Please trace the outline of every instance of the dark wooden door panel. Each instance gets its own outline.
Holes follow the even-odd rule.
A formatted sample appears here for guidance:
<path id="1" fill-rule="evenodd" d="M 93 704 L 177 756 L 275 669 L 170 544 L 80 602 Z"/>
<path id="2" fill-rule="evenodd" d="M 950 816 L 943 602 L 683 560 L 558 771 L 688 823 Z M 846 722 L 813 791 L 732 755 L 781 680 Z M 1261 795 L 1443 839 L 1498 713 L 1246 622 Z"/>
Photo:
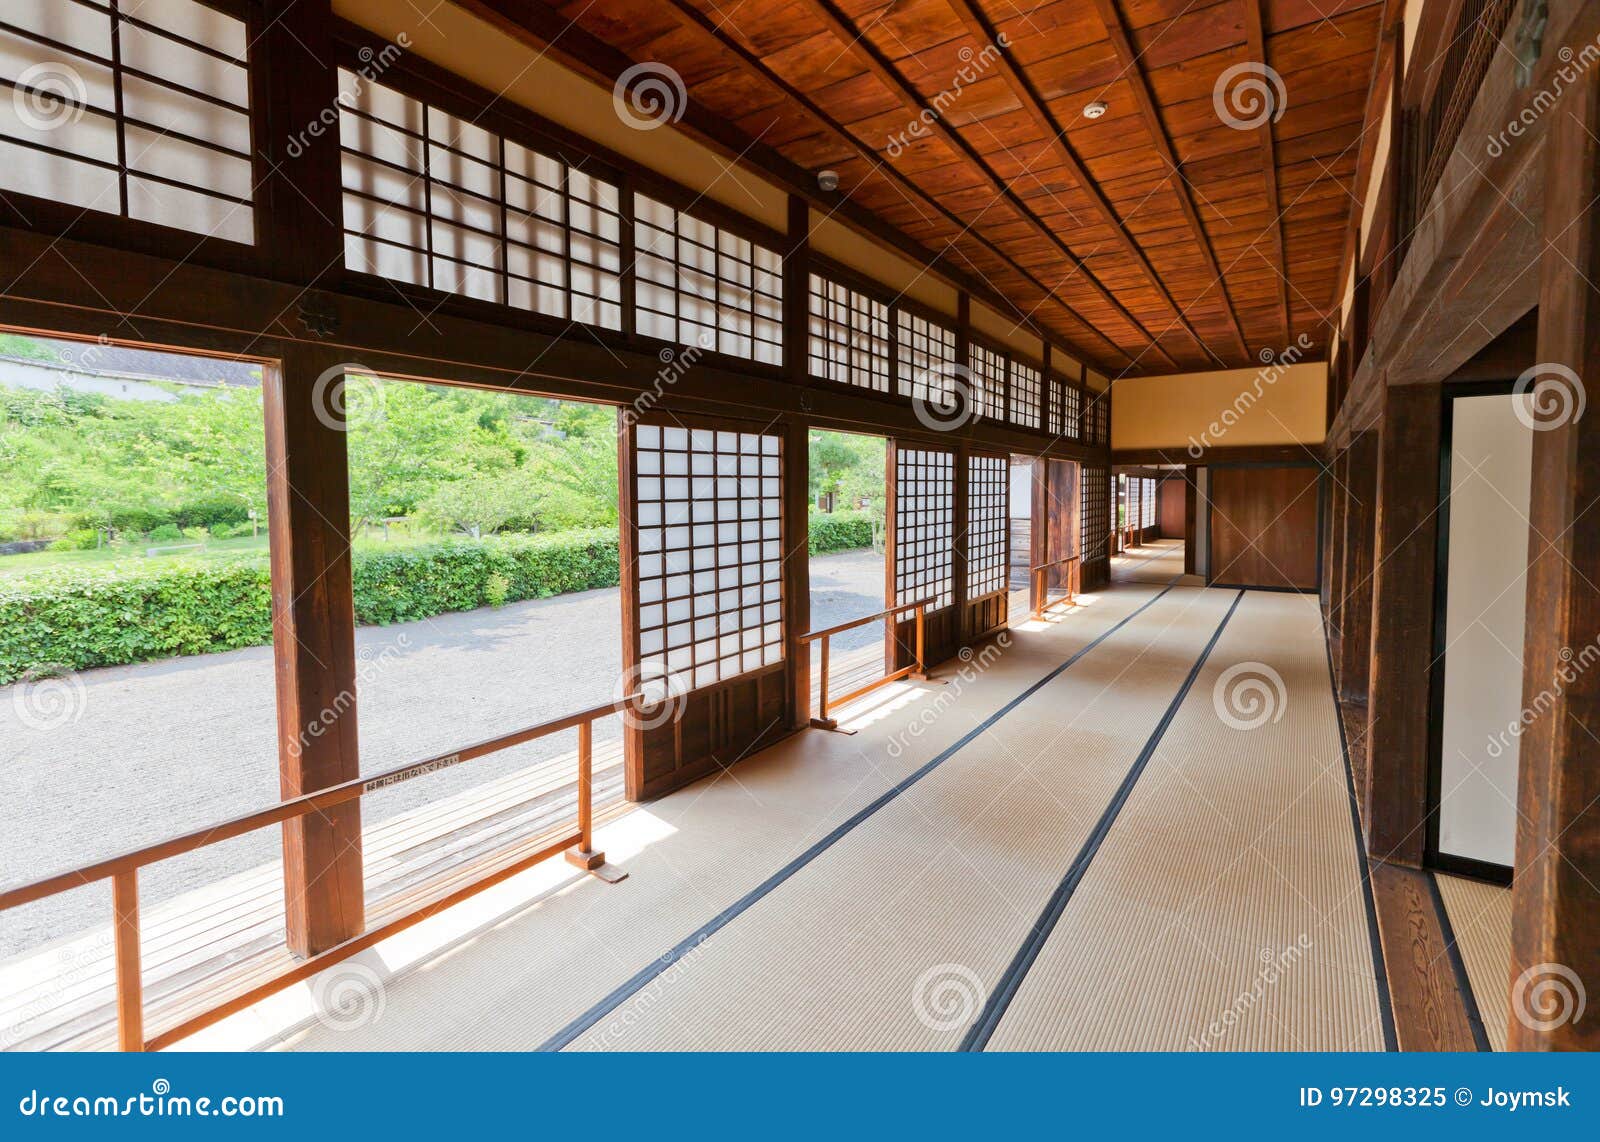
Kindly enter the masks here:
<path id="1" fill-rule="evenodd" d="M 1210 521 L 1212 581 L 1218 584 L 1310 590 L 1318 586 L 1319 469 L 1309 466 L 1259 467 L 1215 467 L 1211 472 Z"/>

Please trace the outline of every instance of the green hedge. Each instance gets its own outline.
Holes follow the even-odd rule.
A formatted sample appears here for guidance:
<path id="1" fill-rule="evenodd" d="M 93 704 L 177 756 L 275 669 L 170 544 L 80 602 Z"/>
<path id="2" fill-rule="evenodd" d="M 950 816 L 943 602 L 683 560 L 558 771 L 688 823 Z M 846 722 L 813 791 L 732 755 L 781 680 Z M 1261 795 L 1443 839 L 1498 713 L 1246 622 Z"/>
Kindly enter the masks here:
<path id="1" fill-rule="evenodd" d="M 873 523 L 869 513 L 858 511 L 838 511 L 833 513 L 813 512 L 809 518 L 809 553 L 814 555 L 869 547 L 873 545 Z"/>
<path id="2" fill-rule="evenodd" d="M 0 686 L 41 668 L 77 670 L 268 644 L 271 640 L 269 571 L 264 557 L 245 557 L 236 561 L 204 562 L 180 558 L 151 563 L 124 563 L 0 578 Z M 357 550 L 353 563 L 357 622 L 383 624 L 419 619 L 442 613 L 619 584 L 616 533 L 604 529 L 533 536 L 496 537 L 481 543 L 462 541 L 384 551 Z"/>

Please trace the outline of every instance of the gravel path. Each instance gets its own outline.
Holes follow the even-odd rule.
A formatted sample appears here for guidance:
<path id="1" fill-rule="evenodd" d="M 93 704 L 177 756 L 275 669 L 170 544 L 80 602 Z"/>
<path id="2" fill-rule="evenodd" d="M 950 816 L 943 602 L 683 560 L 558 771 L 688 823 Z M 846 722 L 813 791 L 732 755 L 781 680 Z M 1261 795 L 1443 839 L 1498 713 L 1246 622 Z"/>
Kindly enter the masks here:
<path id="1" fill-rule="evenodd" d="M 30 725 L 19 716 L 17 687 L 0 687 L 0 885 L 21 882 L 269 805 L 278 799 L 272 652 L 263 647 L 81 673 L 66 724 Z M 620 611 L 617 590 L 605 589 L 357 631 L 361 769 L 377 772 L 611 698 L 620 666 Z M 267 828 L 149 868 L 141 875 L 141 898 L 149 903 L 275 859 L 280 833 Z M 575 747 L 569 732 L 366 797 L 367 819 L 379 820 Z M 867 551 L 812 558 L 813 623 L 827 626 L 882 608 L 883 557 Z M 0 957 L 102 922 L 109 916 L 109 887 L 102 882 L 0 915 Z M 866 626 L 837 641 L 845 649 L 883 637 Z M 615 718 L 596 724 L 596 740 L 614 739 L 621 729 Z"/>

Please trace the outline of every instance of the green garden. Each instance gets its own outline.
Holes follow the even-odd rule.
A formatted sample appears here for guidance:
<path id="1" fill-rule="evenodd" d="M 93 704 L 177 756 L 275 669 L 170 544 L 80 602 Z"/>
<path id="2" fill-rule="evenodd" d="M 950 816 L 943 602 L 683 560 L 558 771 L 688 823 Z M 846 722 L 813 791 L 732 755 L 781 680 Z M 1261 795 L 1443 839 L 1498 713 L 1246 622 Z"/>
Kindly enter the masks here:
<path id="1" fill-rule="evenodd" d="M 51 390 L 0 386 L 0 685 L 28 676 L 267 644 L 271 636 L 263 411 L 260 384 L 205 387 L 157 384 L 162 399 L 121 399 L 60 385 Z M 459 388 L 354 378 L 346 385 L 355 613 L 360 624 L 391 623 L 618 584 L 616 412 L 610 407 Z M 846 510 L 813 513 L 809 544 L 813 554 L 872 546 L 882 531 L 883 441 L 821 432 L 813 437 L 812 502 L 826 496 Z M 50 362 L 51 343 L 5 335 L 0 352 Z"/>

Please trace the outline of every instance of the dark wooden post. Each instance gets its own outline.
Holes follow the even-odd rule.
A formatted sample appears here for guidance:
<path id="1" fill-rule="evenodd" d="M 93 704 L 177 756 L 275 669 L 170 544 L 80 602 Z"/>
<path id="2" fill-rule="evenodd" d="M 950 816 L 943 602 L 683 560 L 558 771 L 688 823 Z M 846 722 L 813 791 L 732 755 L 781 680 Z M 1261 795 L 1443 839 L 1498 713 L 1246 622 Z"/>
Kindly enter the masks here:
<path id="1" fill-rule="evenodd" d="M 1600 545 L 1600 415 L 1591 406 L 1587 414 L 1535 433 L 1523 694 L 1525 709 L 1542 711 L 1521 736 L 1508 1043 L 1513 1050 L 1600 1049 L 1600 778 L 1600 670 L 1574 667 L 1600 632 L 1600 594 L 1592 584 Z M 1600 184 L 1600 71 L 1590 70 L 1551 113 L 1547 147 L 1538 340 L 1539 370 L 1548 377 L 1557 366 L 1570 370 L 1580 386 L 1600 383 L 1600 245 L 1595 203 Z M 1543 1006 L 1536 990 L 1542 983 L 1566 990 L 1569 1003 Z M 1572 994 L 1586 988 L 1588 1011 L 1573 1020 Z"/>
<path id="2" fill-rule="evenodd" d="M 331 0 L 300 0 L 296 3 L 272 5 L 251 46 L 254 97 L 263 125 L 254 143 L 262 159 L 258 192 L 258 247 L 268 260 L 268 272 L 279 279 L 312 285 L 330 271 L 343 271 L 343 248 L 340 140 L 337 115 L 339 89 L 336 26 Z"/>
<path id="3" fill-rule="evenodd" d="M 1345 523 L 1342 554 L 1344 599 L 1342 607 L 1340 689 L 1343 700 L 1365 704 L 1368 694 L 1372 623 L 1372 561 L 1373 529 L 1377 475 L 1377 438 L 1374 432 L 1365 432 L 1355 438 L 1347 451 Z"/>
<path id="4" fill-rule="evenodd" d="M 1198 508 L 1197 465 L 1187 465 L 1184 470 L 1185 491 L 1184 520 L 1185 543 L 1184 554 L 1184 573 L 1191 575 L 1196 573 Z"/>
<path id="5" fill-rule="evenodd" d="M 1388 387 L 1384 393 L 1375 515 L 1374 623 L 1368 710 L 1368 786 L 1366 792 L 1369 853 L 1374 857 L 1416 867 L 1421 865 L 1425 841 L 1429 724 L 1429 700 L 1441 410 L 1441 396 L 1437 385 Z"/>
<path id="6" fill-rule="evenodd" d="M 799 641 L 810 627 L 809 586 L 809 424 L 802 416 L 785 416 L 781 483 L 783 526 L 786 548 L 782 571 L 789 682 L 786 709 L 789 728 L 798 729 L 808 724 L 810 716 L 811 645 Z M 809 382 L 807 359 L 809 288 L 809 204 L 798 196 L 791 196 L 788 205 L 788 245 L 784 265 L 784 366 L 786 379 L 803 389 Z"/>
<path id="7" fill-rule="evenodd" d="M 1342 634 L 1344 585 L 1343 579 L 1344 519 L 1347 503 L 1345 478 L 1348 449 L 1337 457 L 1332 466 L 1333 477 L 1329 504 L 1331 551 L 1331 557 L 1328 561 L 1328 623 L 1336 637 Z"/>
<path id="8" fill-rule="evenodd" d="M 278 367 L 265 370 L 266 447 L 281 796 L 291 798 L 359 777 L 347 449 L 338 356 L 314 348 L 290 345 Z M 364 916 L 360 801 L 354 800 L 328 810 L 294 818 L 283 825 L 286 922 L 289 948 L 296 956 L 312 956 L 362 932 Z"/>

